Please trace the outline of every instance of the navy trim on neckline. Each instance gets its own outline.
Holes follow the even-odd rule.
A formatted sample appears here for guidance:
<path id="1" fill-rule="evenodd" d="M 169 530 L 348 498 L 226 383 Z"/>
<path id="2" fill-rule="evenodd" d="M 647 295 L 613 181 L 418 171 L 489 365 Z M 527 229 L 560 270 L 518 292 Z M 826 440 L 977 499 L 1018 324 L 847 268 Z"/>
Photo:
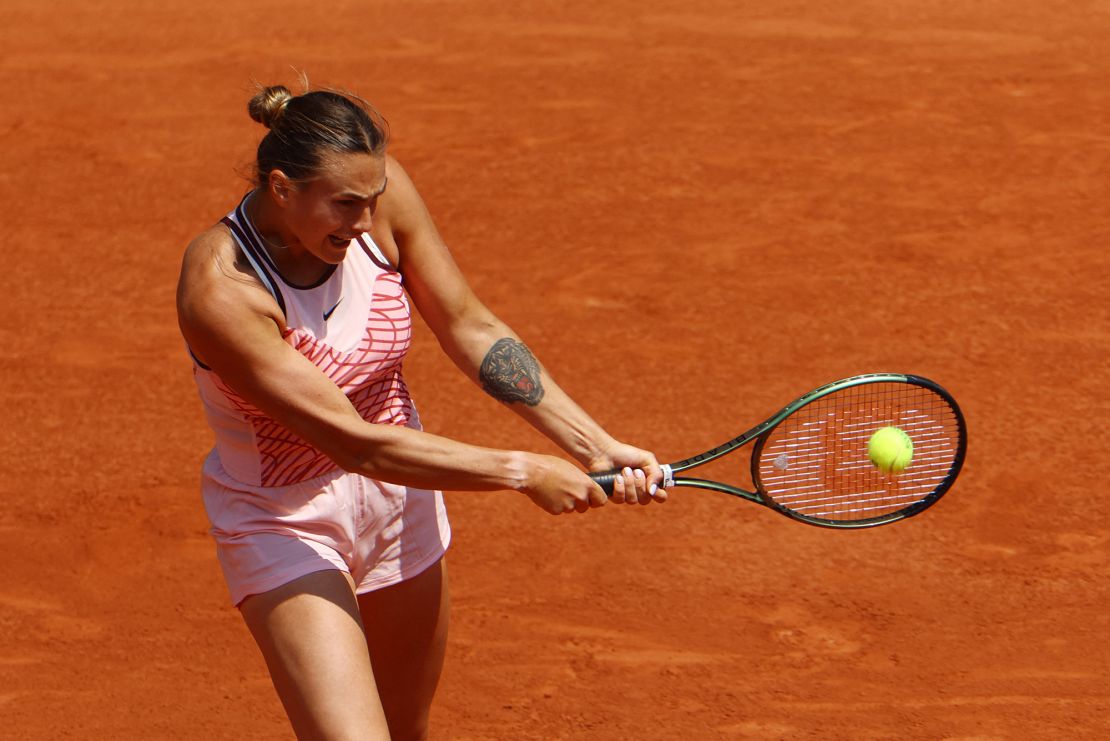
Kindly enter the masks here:
<path id="1" fill-rule="evenodd" d="M 384 256 L 379 257 L 378 253 L 380 250 L 375 243 L 373 247 L 368 242 L 365 234 L 359 234 L 356 238 L 366 255 L 379 267 L 388 272 L 395 273 L 399 270 L 387 261 Z"/>
<path id="2" fill-rule="evenodd" d="M 288 317 L 288 313 L 281 293 L 265 265 L 256 254 L 257 248 L 252 244 L 242 228 L 235 220 L 229 217 L 225 217 L 220 221 L 226 225 L 254 268 L 262 273 L 259 277 L 263 280 L 268 290 L 274 297 L 278 304 L 283 316 Z"/>
<path id="3" fill-rule="evenodd" d="M 208 371 L 212 371 L 211 367 L 202 362 L 186 343 L 186 348 L 189 354 L 192 359 L 198 366 L 204 370 Z"/>

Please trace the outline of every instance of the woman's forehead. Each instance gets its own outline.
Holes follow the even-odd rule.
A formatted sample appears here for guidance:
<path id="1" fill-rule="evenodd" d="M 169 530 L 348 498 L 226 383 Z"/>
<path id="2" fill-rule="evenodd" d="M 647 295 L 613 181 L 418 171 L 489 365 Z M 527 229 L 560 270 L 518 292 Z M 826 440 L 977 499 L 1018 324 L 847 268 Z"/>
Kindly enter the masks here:
<path id="1" fill-rule="evenodd" d="M 321 158 L 314 183 L 329 191 L 348 191 L 366 196 L 372 195 L 380 191 L 385 180 L 385 156 L 365 153 L 347 153 L 327 152 Z"/>

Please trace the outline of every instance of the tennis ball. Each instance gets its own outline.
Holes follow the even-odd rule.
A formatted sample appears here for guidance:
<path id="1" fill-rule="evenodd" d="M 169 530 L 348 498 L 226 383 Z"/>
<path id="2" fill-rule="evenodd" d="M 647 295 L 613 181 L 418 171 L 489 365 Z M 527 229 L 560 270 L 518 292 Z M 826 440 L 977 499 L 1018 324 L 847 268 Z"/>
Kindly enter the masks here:
<path id="1" fill-rule="evenodd" d="M 899 427 L 885 427 L 876 431 L 870 438 L 868 444 L 868 454 L 872 463 L 884 474 L 895 473 L 902 473 L 910 464 L 913 457 L 913 443 L 909 435 Z"/>

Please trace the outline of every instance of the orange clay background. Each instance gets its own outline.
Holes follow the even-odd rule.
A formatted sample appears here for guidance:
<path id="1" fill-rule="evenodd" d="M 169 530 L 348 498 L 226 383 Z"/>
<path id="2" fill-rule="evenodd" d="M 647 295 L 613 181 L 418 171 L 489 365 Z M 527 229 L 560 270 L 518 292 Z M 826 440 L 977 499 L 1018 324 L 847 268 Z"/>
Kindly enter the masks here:
<path id="1" fill-rule="evenodd" d="M 848 534 L 814 529 L 720 494 L 678 490 L 665 507 L 609 509 L 553 519 L 515 493 L 451 493 L 453 626 L 432 728 L 436 739 L 1048 739 L 1110 736 L 1110 505 L 1106 504 L 1110 137 L 1110 3 L 1103 0 L 921 0 L 606 2 L 409 1 L 81 3 L 5 0 L 0 7 L 0 211 L 3 224 L 0 565 L 0 736 L 23 739 L 271 739 L 291 736 L 259 654 L 226 595 L 198 494 L 198 466 L 211 443 L 176 326 L 173 293 L 183 246 L 237 202 L 262 129 L 245 115 L 251 81 L 293 83 L 302 68 L 315 84 L 347 87 L 374 101 L 391 121 L 394 154 L 408 167 L 477 292 L 526 339 L 558 380 L 612 432 L 674 461 L 725 441 L 812 387 L 861 371 L 915 371 L 947 385 L 965 408 L 972 444 L 961 481 L 931 512 L 895 526 Z M 549 451 L 553 448 L 456 372 L 423 325 L 406 369 L 429 430 L 477 443 Z"/>

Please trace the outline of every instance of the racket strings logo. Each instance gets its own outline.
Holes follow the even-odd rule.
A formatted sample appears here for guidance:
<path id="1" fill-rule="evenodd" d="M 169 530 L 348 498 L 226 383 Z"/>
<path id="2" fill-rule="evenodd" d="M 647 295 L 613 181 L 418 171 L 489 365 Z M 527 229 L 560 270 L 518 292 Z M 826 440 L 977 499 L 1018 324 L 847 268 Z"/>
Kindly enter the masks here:
<path id="1" fill-rule="evenodd" d="M 784 471 L 790 467 L 790 457 L 786 452 L 782 452 L 772 460 L 772 464 L 777 470 Z"/>

